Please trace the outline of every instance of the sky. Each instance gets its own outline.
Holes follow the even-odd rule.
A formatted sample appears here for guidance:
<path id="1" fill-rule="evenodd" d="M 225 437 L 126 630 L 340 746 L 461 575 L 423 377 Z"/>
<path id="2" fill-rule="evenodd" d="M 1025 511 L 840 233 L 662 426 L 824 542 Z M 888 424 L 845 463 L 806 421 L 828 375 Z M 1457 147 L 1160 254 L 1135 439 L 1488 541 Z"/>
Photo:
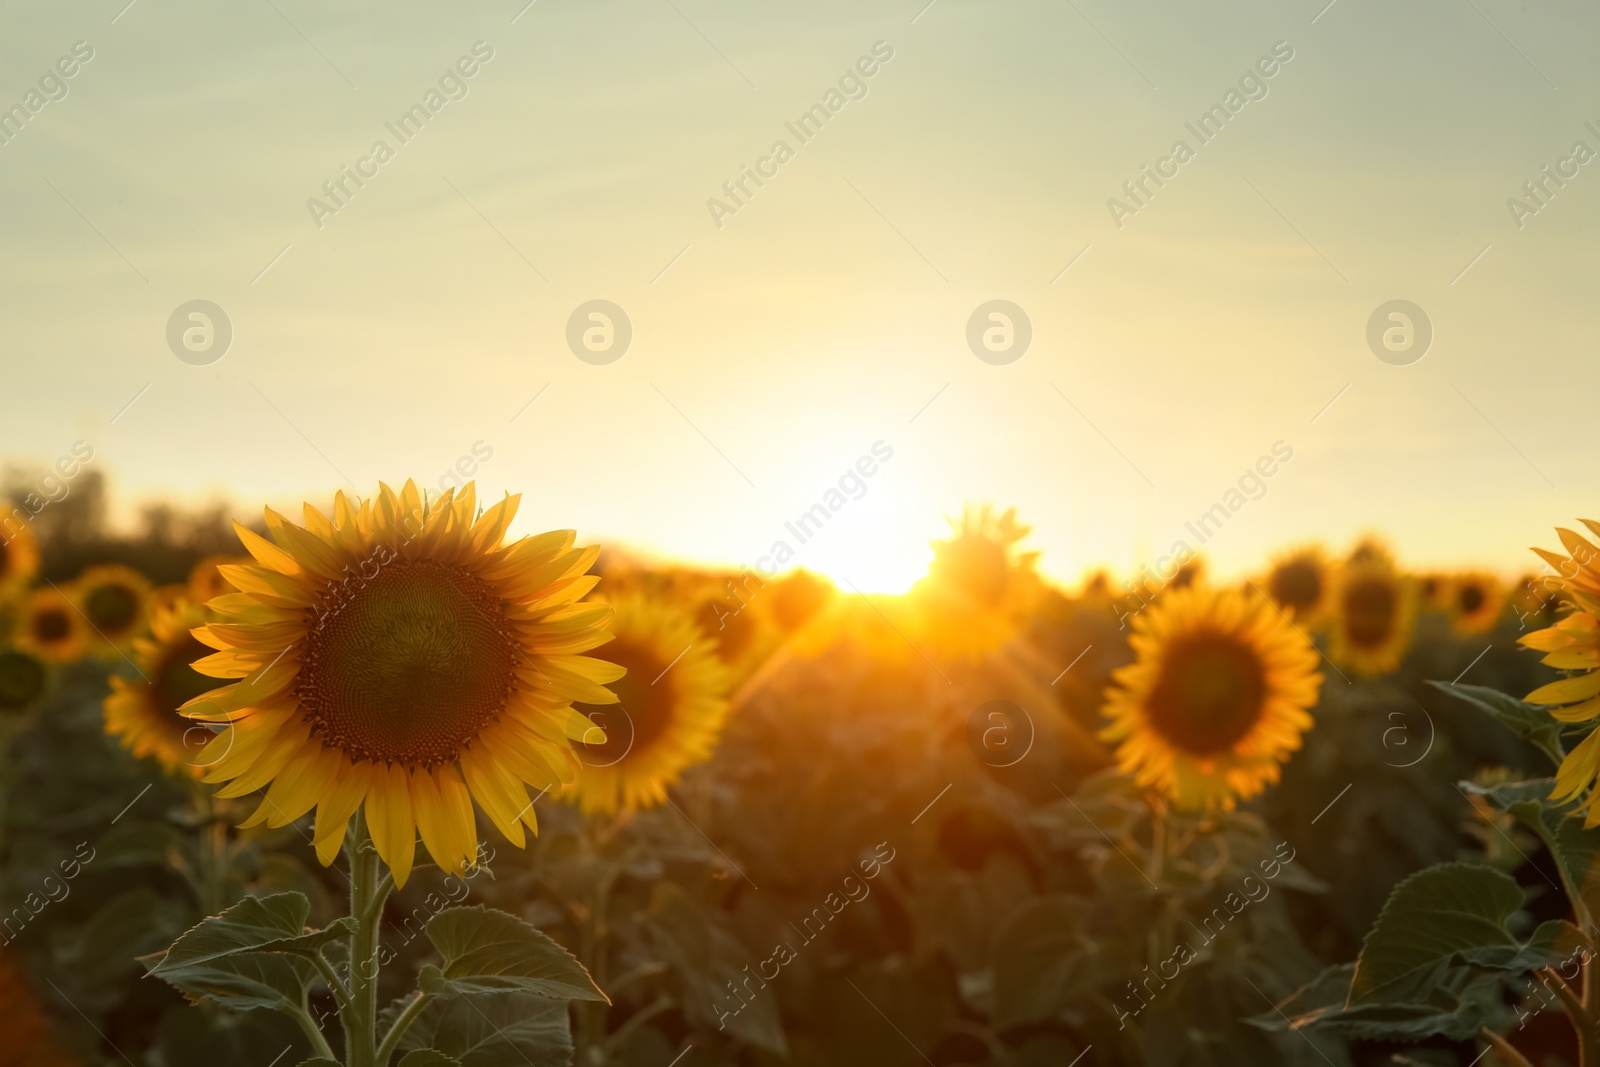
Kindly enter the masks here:
<path id="1" fill-rule="evenodd" d="M 1573 147 L 1600 152 L 1600 10 L 1568 2 L 998 2 L 734 4 L 716 0 L 549 0 L 420 5 L 95 0 L 81 5 L 8 4 L 0 14 L 0 108 L 18 104 L 0 148 L 0 464 L 40 471 L 84 440 L 121 501 L 227 502 L 243 515 L 414 479 L 436 489 L 460 463 L 487 497 L 523 493 L 519 533 L 559 527 L 664 558 L 751 566 L 785 540 L 802 564 L 862 590 L 903 590 L 967 501 L 1017 508 L 1044 572 L 1068 584 L 1096 565 L 1124 574 L 1184 541 L 1225 574 L 1251 573 L 1284 547 L 1382 533 L 1410 564 L 1528 569 L 1555 525 L 1600 512 L 1600 468 L 1584 400 L 1598 395 L 1600 167 Z M 624 353 L 584 349 L 585 304 L 620 307 L 632 336 Z M 844 479 L 846 501 L 804 545 L 785 529 Z M 1012 331 L 982 341 L 989 301 L 1008 301 Z M 232 341 L 218 354 L 218 323 L 187 318 L 192 300 L 220 309 Z M 892 454 L 859 480 L 848 476 L 875 448 Z M 1189 530 L 1217 504 L 1226 521 Z M 1223 128 L 1196 125 L 1216 105 Z M 816 105 L 826 124 L 796 125 Z"/>

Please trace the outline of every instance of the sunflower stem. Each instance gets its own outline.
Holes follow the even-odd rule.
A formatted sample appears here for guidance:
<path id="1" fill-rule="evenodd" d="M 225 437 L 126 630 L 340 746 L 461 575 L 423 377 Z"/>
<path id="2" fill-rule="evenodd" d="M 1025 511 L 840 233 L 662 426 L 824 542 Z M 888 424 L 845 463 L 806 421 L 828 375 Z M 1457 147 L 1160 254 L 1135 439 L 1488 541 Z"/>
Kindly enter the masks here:
<path id="1" fill-rule="evenodd" d="M 376 1062 L 380 1067 L 385 1067 L 395 1052 L 401 1039 L 420 1013 L 435 998 L 430 994 L 423 993 L 419 990 L 406 1005 L 388 1031 L 377 1051 Z"/>
<path id="2" fill-rule="evenodd" d="M 393 880 L 385 876 L 362 811 L 357 811 L 346 841 L 351 873 L 351 914 L 358 924 L 351 943 L 350 1008 L 345 1019 L 347 1067 L 377 1067 L 376 1049 L 377 1005 L 379 978 L 378 938 L 383 904 Z"/>

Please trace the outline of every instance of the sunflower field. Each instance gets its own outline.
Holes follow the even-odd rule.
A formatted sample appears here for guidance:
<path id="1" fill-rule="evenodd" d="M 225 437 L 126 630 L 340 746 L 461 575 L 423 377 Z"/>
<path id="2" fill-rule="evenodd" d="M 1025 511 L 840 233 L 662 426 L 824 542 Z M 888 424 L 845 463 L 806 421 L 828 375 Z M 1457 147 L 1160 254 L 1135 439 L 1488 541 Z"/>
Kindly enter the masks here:
<path id="1" fill-rule="evenodd" d="M 8 527 L 0 558 L 0 896 L 0 1061 L 32 1067 L 244 1063 L 310 1067 L 886 1065 L 1600 1064 L 1600 793 L 1600 562 L 1600 522 L 1565 530 L 1526 574 L 1413 573 L 1375 536 L 1350 546 L 1292 545 L 1243 580 L 1217 580 L 1198 555 L 1122 582 L 1102 572 L 1067 590 L 1042 578 L 1016 513 L 975 506 L 953 521 L 924 578 L 903 597 L 853 594 L 801 569 L 773 576 L 659 565 L 563 531 L 508 537 L 519 499 L 479 500 L 473 487 L 426 495 L 411 482 L 230 526 L 220 515 L 151 514 L 141 537 L 109 535 L 91 506 Z"/>

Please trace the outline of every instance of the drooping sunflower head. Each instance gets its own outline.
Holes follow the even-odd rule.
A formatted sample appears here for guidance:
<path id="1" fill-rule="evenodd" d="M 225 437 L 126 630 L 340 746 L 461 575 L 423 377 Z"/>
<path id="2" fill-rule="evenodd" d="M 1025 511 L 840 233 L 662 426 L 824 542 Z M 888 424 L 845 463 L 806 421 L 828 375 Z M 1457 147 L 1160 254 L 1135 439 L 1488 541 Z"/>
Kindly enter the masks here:
<path id="1" fill-rule="evenodd" d="M 1330 574 L 1321 550 L 1314 546 L 1291 551 L 1274 561 L 1264 583 L 1264 591 L 1294 620 L 1302 624 L 1314 623 L 1322 616 L 1330 599 Z"/>
<path id="2" fill-rule="evenodd" d="M 410 481 L 399 493 L 382 484 L 376 498 L 355 503 L 339 492 L 330 518 L 306 504 L 303 527 L 267 509 L 268 539 L 235 526 L 254 564 L 221 566 L 221 574 L 239 592 L 218 597 L 208 606 L 222 618 L 192 631 L 201 642 L 219 651 L 195 663 L 200 673 L 240 681 L 186 704 L 187 716 L 227 726 L 198 757 L 210 782 L 228 782 L 218 795 L 235 798 L 268 786 L 261 805 L 246 824 L 284 825 L 316 808 L 314 840 L 322 863 L 332 863 L 356 809 L 362 808 L 379 855 L 402 885 L 411 869 L 416 835 L 442 869 L 461 871 L 477 856 L 474 799 L 505 836 L 520 847 L 536 822 L 526 786 L 549 791 L 577 776 L 571 741 L 594 729 L 572 703 L 615 703 L 605 684 L 621 675 L 619 667 L 581 654 L 607 641 L 608 605 L 579 602 L 599 580 L 588 573 L 598 550 L 575 547 L 572 531 L 558 531 L 504 543 L 519 497 L 510 497 L 479 513 L 473 484 L 426 503 Z"/>
<path id="3" fill-rule="evenodd" d="M 23 608 L 15 639 L 16 646 L 52 663 L 72 663 L 82 658 L 88 648 L 90 635 L 87 624 L 77 604 L 64 592 L 53 586 L 33 590 Z"/>
<path id="4" fill-rule="evenodd" d="M 1398 668 L 1410 644 L 1416 608 L 1416 592 L 1414 584 L 1397 571 L 1386 556 L 1373 555 L 1349 562 L 1338 572 L 1333 595 L 1333 619 L 1329 655 L 1333 661 L 1368 676 L 1391 672 Z"/>
<path id="5" fill-rule="evenodd" d="M 917 583 L 910 598 L 918 610 L 913 625 L 918 646 L 925 642 L 938 652 L 977 660 L 992 652 L 1017 635 L 1041 587 L 1033 568 L 1038 554 L 1017 552 L 1017 546 L 1032 529 L 1018 522 L 1013 508 L 998 515 L 990 504 L 980 508 L 966 507 L 959 522 L 951 520 L 952 537 L 931 543 L 935 555 L 927 576 Z"/>
<path id="6" fill-rule="evenodd" d="M 193 761 L 212 736 L 210 729 L 180 714 L 178 709 L 223 684 L 216 678 L 197 672 L 193 665 L 214 651 L 193 636 L 192 630 L 216 618 L 195 602 L 181 598 L 152 612 L 152 635 L 134 640 L 135 663 L 141 676 L 135 679 L 114 675 L 110 680 L 111 691 L 103 705 L 105 730 L 139 758 L 152 757 L 170 774 L 198 778 L 206 769 Z"/>
<path id="7" fill-rule="evenodd" d="M 1494 627 L 1506 605 L 1507 595 L 1499 579 L 1490 572 L 1473 571 L 1454 576 L 1448 586 L 1448 600 L 1455 632 L 1461 636 L 1482 633 Z"/>
<path id="8" fill-rule="evenodd" d="M 91 649 L 102 655 L 115 655 L 131 648 L 133 639 L 146 629 L 148 600 L 152 587 L 145 577 L 131 568 L 117 564 L 107 564 L 87 568 L 75 582 L 75 597 L 90 628 Z"/>
<path id="9" fill-rule="evenodd" d="M 1115 672 L 1104 710 L 1110 721 L 1099 736 L 1117 745 L 1117 763 L 1142 786 L 1160 790 L 1179 807 L 1196 810 L 1231 809 L 1237 800 L 1254 796 L 1279 778 L 1281 764 L 1300 746 L 1320 690 L 1317 655 L 1309 641 L 1263 598 L 1199 587 L 1167 595 L 1133 619 L 1130 641 L 1137 661 Z"/>
<path id="10" fill-rule="evenodd" d="M 39 555 L 36 543 L 30 528 L 25 524 L 12 531 L 8 526 L 0 525 L 0 595 L 26 585 L 38 570 Z"/>
<path id="11" fill-rule="evenodd" d="M 1525 698 L 1529 703 L 1546 706 L 1556 720 L 1571 723 L 1589 722 L 1600 716 L 1600 550 L 1585 538 L 1566 528 L 1557 531 L 1569 556 L 1534 548 L 1534 552 L 1555 568 L 1563 593 L 1577 608 L 1553 625 L 1520 638 L 1520 644 L 1546 653 L 1542 660 L 1547 666 L 1578 673 L 1538 688 Z M 1600 791 L 1593 788 L 1600 771 L 1600 730 L 1593 731 L 1569 753 L 1558 770 L 1552 800 L 1582 797 L 1577 811 L 1586 812 L 1585 827 L 1600 826 Z M 1580 520 L 1592 534 L 1600 536 L 1600 522 Z"/>
<path id="12" fill-rule="evenodd" d="M 570 792 L 584 812 L 629 811 L 658 805 L 684 769 L 711 756 L 727 713 L 730 674 L 715 652 L 714 642 L 684 609 L 669 601 L 631 593 L 614 601 L 613 640 L 599 654 L 625 672 L 611 687 L 618 700 L 611 708 L 578 707 L 604 728 L 605 740 L 577 745 L 583 766 Z"/>
<path id="13" fill-rule="evenodd" d="M 35 655 L 17 648 L 0 648 L 0 722 L 23 715 L 42 702 L 49 688 L 50 674 L 47 664 Z"/>

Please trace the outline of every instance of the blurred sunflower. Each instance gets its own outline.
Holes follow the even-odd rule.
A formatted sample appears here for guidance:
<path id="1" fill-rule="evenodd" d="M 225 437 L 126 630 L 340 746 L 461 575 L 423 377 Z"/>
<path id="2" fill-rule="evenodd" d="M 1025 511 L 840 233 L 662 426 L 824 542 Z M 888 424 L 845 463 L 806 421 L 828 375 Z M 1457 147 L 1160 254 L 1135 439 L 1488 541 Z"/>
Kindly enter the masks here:
<path id="1" fill-rule="evenodd" d="M 190 600 L 189 587 L 183 584 L 166 584 L 153 588 L 147 599 L 147 612 L 152 621 L 158 613 L 164 610 L 170 610 L 181 601 Z"/>
<path id="2" fill-rule="evenodd" d="M 570 792 L 584 812 L 630 811 L 660 804 L 667 786 L 677 781 L 682 770 L 710 756 L 729 708 L 725 698 L 731 677 L 714 650 L 714 642 L 688 613 L 670 602 L 631 594 L 614 600 L 613 642 L 605 647 L 603 657 L 627 672 L 611 686 L 617 697 L 616 711 L 577 705 L 606 730 L 604 742 L 576 744 L 584 766 Z"/>
<path id="3" fill-rule="evenodd" d="M 187 598 L 197 604 L 205 605 L 212 599 L 235 591 L 221 575 L 220 568 L 226 565 L 247 564 L 251 562 L 249 557 L 211 556 L 202 559 L 192 568 L 187 580 Z"/>
<path id="4" fill-rule="evenodd" d="M 769 601 L 769 611 L 779 630 L 786 634 L 794 633 L 817 617 L 828 605 L 835 595 L 835 587 L 827 580 L 802 569 L 793 572 L 770 583 L 764 595 Z"/>
<path id="5" fill-rule="evenodd" d="M 1457 634 L 1465 636 L 1484 632 L 1494 627 L 1505 607 L 1508 598 L 1498 579 L 1491 573 L 1474 571 L 1457 575 L 1449 582 L 1449 600 L 1454 629 Z"/>
<path id="6" fill-rule="evenodd" d="M 1566 596 L 1574 602 L 1576 609 L 1550 627 L 1521 637 L 1520 644 L 1546 653 L 1542 662 L 1557 669 L 1583 672 L 1537 688 L 1525 698 L 1528 703 L 1546 706 L 1557 720 L 1571 723 L 1590 722 L 1600 715 L 1600 641 L 1600 549 L 1570 529 L 1556 529 L 1570 557 L 1539 549 L 1533 550 L 1554 567 L 1561 578 Z M 1586 813 L 1585 827 L 1600 826 L 1600 792 L 1593 789 L 1600 770 L 1600 730 L 1594 730 L 1566 756 L 1558 770 L 1551 800 L 1582 797 L 1577 810 Z M 1581 520 L 1590 532 L 1600 537 L 1600 522 Z"/>
<path id="7" fill-rule="evenodd" d="M 997 515 L 990 504 L 980 508 L 966 507 L 959 522 L 951 521 L 953 537 L 932 543 L 934 557 L 927 575 L 914 586 L 909 599 L 916 610 L 908 621 L 916 644 L 926 643 L 938 651 L 976 661 L 999 648 L 1019 633 L 1039 593 L 1040 584 L 1033 568 L 1038 553 L 1018 553 L 1015 548 L 1032 530 L 1017 521 L 1014 508 Z"/>
<path id="8" fill-rule="evenodd" d="M 207 738 L 206 729 L 179 714 L 177 709 L 221 685 L 218 679 L 197 673 L 192 664 L 213 652 L 194 637 L 191 630 L 216 618 L 201 606 L 181 598 L 169 607 L 156 609 L 152 621 L 152 637 L 135 639 L 135 662 L 142 676 L 138 681 L 115 675 L 110 679 L 111 693 L 104 700 L 105 733 L 117 737 L 138 758 L 153 757 L 168 773 L 196 777 L 205 769 L 191 762 L 200 742 Z"/>
<path id="9" fill-rule="evenodd" d="M 1420 609 L 1449 612 L 1451 608 L 1450 597 L 1451 585 L 1448 577 L 1439 573 L 1427 573 L 1415 579 Z"/>
<path id="10" fill-rule="evenodd" d="M 49 685 L 49 671 L 45 663 L 30 653 L 16 649 L 0 649 L 0 720 L 22 715 L 33 708 L 43 699 Z"/>
<path id="11" fill-rule="evenodd" d="M 1380 550 L 1347 563 L 1337 574 L 1332 607 L 1333 617 L 1329 654 L 1333 661 L 1364 675 L 1378 675 L 1396 670 L 1409 646 L 1416 607 L 1416 592 L 1413 584 L 1397 571 L 1387 554 Z"/>
<path id="12" fill-rule="evenodd" d="M 39 554 L 33 534 L 28 526 L 22 526 L 13 533 L 0 527 L 0 597 L 12 590 L 26 586 L 38 570 Z"/>
<path id="13" fill-rule="evenodd" d="M 1180 590 L 1199 584 L 1205 580 L 1207 567 L 1204 558 L 1199 556 L 1193 556 L 1178 567 L 1172 578 L 1167 581 L 1164 588 L 1168 590 Z"/>
<path id="14" fill-rule="evenodd" d="M 88 627 L 77 605 L 61 590 L 52 586 L 34 590 L 26 601 L 15 641 L 18 648 L 32 652 L 48 662 L 72 663 L 82 658 L 88 646 L 89 634 Z"/>
<path id="15" fill-rule="evenodd" d="M 1176 591 L 1133 618 L 1130 640 L 1137 661 L 1112 673 L 1116 685 L 1107 692 L 1104 714 L 1111 720 L 1099 736 L 1117 745 L 1116 760 L 1141 786 L 1158 789 L 1184 809 L 1232 809 L 1237 800 L 1254 796 L 1279 778 L 1281 763 L 1301 745 L 1301 736 L 1313 723 L 1308 710 L 1316 703 L 1322 679 L 1313 646 L 1266 600 L 1236 591 L 1201 588 Z"/>
<path id="16" fill-rule="evenodd" d="M 1265 579 L 1265 592 L 1295 621 L 1302 624 L 1316 623 L 1323 615 L 1330 599 L 1331 576 L 1321 550 L 1315 546 L 1293 550 L 1274 561 Z"/>
<path id="17" fill-rule="evenodd" d="M 617 698 L 603 686 L 623 673 L 610 663 L 580 655 L 607 641 L 608 605 L 578 602 L 599 580 L 587 573 L 599 550 L 575 547 L 572 531 L 558 531 L 503 543 L 520 498 L 510 496 L 479 514 L 473 484 L 426 503 L 409 480 L 399 494 L 386 485 L 356 509 L 342 491 L 335 497 L 332 519 L 306 504 L 302 527 L 267 509 L 269 540 L 235 524 L 255 564 L 222 566 L 222 574 L 238 591 L 208 605 L 224 620 L 199 627 L 193 635 L 218 652 L 193 664 L 203 675 L 242 680 L 185 705 L 188 717 L 227 726 L 195 760 L 209 767 L 204 780 L 229 783 L 218 795 L 235 798 L 268 787 L 260 807 L 245 824 L 284 825 L 316 807 L 314 846 L 324 866 L 337 856 L 350 818 L 362 808 L 379 855 L 402 886 L 411 870 L 417 833 L 440 868 L 458 872 L 476 861 L 475 801 L 513 844 L 524 845 L 523 825 L 538 831 L 526 784 L 547 791 L 573 779 L 579 769 L 570 742 L 595 728 L 571 703 L 612 704 Z"/>
<path id="18" fill-rule="evenodd" d="M 1527 575 L 1518 581 L 1514 589 L 1513 602 L 1521 627 L 1545 628 L 1555 622 L 1559 615 L 1562 602 L 1562 584 L 1559 578 L 1553 575 Z"/>
<path id="19" fill-rule="evenodd" d="M 131 568 L 116 563 L 89 567 L 74 582 L 75 597 L 91 629 L 90 643 L 93 650 L 103 655 L 125 653 L 131 648 L 133 639 L 145 630 L 149 608 L 147 602 L 152 586 L 144 576 Z"/>

